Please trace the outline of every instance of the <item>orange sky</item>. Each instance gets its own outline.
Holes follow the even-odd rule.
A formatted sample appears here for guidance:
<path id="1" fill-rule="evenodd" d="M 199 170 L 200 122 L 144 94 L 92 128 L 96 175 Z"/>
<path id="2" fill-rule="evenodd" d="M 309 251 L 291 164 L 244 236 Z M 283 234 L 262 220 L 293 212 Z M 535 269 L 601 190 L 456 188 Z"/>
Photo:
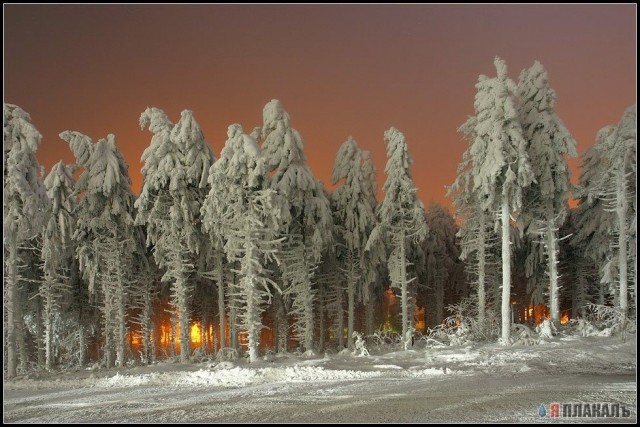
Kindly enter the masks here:
<path id="1" fill-rule="evenodd" d="M 225 142 L 227 125 L 240 122 L 247 133 L 260 124 L 263 105 L 273 98 L 280 99 L 304 140 L 307 159 L 315 175 L 328 185 L 337 149 L 351 134 L 363 148 L 372 151 L 380 188 L 384 180 L 385 150 L 382 133 L 392 125 L 404 132 L 414 161 L 413 176 L 425 206 L 432 200 L 451 206 L 443 187 L 452 182 L 466 144 L 456 130 L 472 112 L 478 74 L 496 75 L 492 60 L 497 54 L 506 60 L 512 80 L 537 59 L 547 68 L 551 85 L 558 94 L 557 111 L 575 137 L 580 155 L 593 143 L 598 128 L 618 122 L 624 110 L 636 101 L 636 4 L 621 5 L 493 5 L 190 5 L 156 6 L 96 5 L 4 5 L 4 76 L 5 102 L 16 104 L 31 114 L 34 124 L 44 136 L 37 156 L 48 171 L 57 160 L 74 161 L 66 144 L 56 136 L 63 130 L 78 130 L 97 140 L 113 132 L 130 166 L 134 192 L 141 191 L 140 158 L 152 135 L 138 127 L 139 114 L 148 106 L 160 107 L 176 122 L 182 109 L 192 109 L 217 157 Z M 570 161 L 576 182 L 578 160 Z"/>

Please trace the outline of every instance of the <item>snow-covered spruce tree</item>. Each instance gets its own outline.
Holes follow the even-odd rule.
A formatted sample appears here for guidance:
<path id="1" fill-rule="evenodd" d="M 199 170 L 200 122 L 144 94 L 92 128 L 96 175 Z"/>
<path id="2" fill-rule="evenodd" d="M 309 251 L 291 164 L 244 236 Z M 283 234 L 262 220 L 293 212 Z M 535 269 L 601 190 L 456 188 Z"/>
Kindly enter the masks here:
<path id="1" fill-rule="evenodd" d="M 79 166 L 84 170 L 76 183 L 75 192 L 83 194 L 76 209 L 76 228 L 74 235 L 79 266 L 84 279 L 88 281 L 90 294 L 100 293 L 103 320 L 104 350 L 107 368 L 114 365 L 113 353 L 115 349 L 118 366 L 124 366 L 127 332 L 127 323 L 126 314 L 129 294 L 132 254 L 135 249 L 132 238 L 134 196 L 132 192 L 127 163 L 116 146 L 115 136 L 111 134 L 94 144 L 89 137 L 77 132 L 65 131 L 60 134 L 60 138 L 68 142 Z"/>
<path id="2" fill-rule="evenodd" d="M 287 284 L 284 290 L 285 297 L 292 299 L 291 314 L 295 316 L 294 333 L 300 344 L 307 351 L 313 351 L 313 316 L 314 293 L 312 281 L 315 268 L 320 261 L 321 255 L 331 236 L 332 218 L 329 203 L 321 183 L 315 179 L 305 160 L 302 136 L 290 126 L 288 114 L 278 100 L 272 100 L 263 108 L 263 154 L 272 175 L 271 186 L 280 196 L 281 205 L 276 208 L 290 215 L 291 221 L 284 224 L 280 234 L 286 238 L 280 258 L 282 278 Z"/>
<path id="3" fill-rule="evenodd" d="M 377 244 L 364 251 L 362 257 L 362 301 L 365 306 L 365 334 L 370 335 L 374 333 L 374 303 L 373 296 L 382 293 L 382 279 L 385 275 L 380 272 L 385 263 L 384 254 L 385 249 L 383 244 Z M 362 159 L 362 166 L 364 178 L 362 189 L 364 195 L 363 199 L 371 205 L 371 210 L 374 214 L 372 221 L 368 226 L 370 233 L 376 225 L 377 219 L 375 215 L 378 203 L 376 197 L 377 190 L 376 177 L 376 171 L 369 151 L 361 151 Z"/>
<path id="4" fill-rule="evenodd" d="M 409 305 L 410 301 L 409 284 L 417 278 L 408 278 L 407 269 L 412 249 L 420 245 L 428 233 L 423 204 L 416 195 L 417 190 L 412 179 L 410 169 L 412 162 L 404 136 L 400 131 L 393 127 L 385 132 L 384 137 L 387 144 L 387 155 L 388 159 L 385 169 L 387 176 L 383 189 L 385 196 L 383 201 L 379 205 L 376 213 L 378 221 L 370 236 L 365 249 L 371 251 L 373 247 L 381 241 L 389 241 L 389 250 L 388 267 L 392 286 L 400 290 L 402 321 L 402 335 L 406 349 L 411 340 L 407 339 L 411 324 L 409 317 Z"/>
<path id="5" fill-rule="evenodd" d="M 201 206 L 208 189 L 207 182 L 209 169 L 214 160 L 213 154 L 190 110 L 184 110 L 181 114 L 181 119 L 174 127 L 163 111 L 156 108 L 148 108 L 141 114 L 140 121 L 141 128 L 148 127 L 153 134 L 151 145 L 143 153 L 142 160 L 146 163 L 142 171 L 144 178 L 143 190 L 136 203 L 138 211 L 136 222 L 147 226 L 147 244 L 154 246 L 154 258 L 158 266 L 165 269 L 163 280 L 171 283 L 171 305 L 180 324 L 179 336 L 181 362 L 187 362 L 190 355 L 189 308 L 193 285 L 192 276 L 197 256 L 203 243 L 203 235 L 199 227 Z"/>
<path id="6" fill-rule="evenodd" d="M 208 229 L 219 228 L 226 237 L 224 249 L 230 262 L 238 262 L 240 267 L 237 273 L 241 275 L 237 295 L 241 328 L 247 332 L 248 336 L 250 362 L 257 361 L 264 304 L 270 301 L 272 296 L 269 285 L 277 286 L 266 277 L 269 271 L 264 268 L 264 264 L 275 256 L 282 239 L 276 238 L 283 220 L 288 221 L 288 212 L 277 208 L 278 198 L 274 190 L 270 189 L 265 161 L 255 140 L 242 132 L 240 125 L 235 124 L 228 127 L 228 139 L 221 154 L 221 158 L 211 169 L 214 184 L 206 199 L 203 211 L 204 226 Z M 223 186 L 224 192 L 215 186 Z"/>
<path id="7" fill-rule="evenodd" d="M 613 132 L 614 127 L 605 127 L 598 132 L 595 143 L 582 155 L 581 166 L 581 173 L 577 189 L 578 203 L 576 210 L 576 233 L 571 239 L 571 243 L 575 248 L 583 253 L 600 272 L 600 279 L 595 278 L 595 282 L 600 282 L 597 303 L 603 305 L 605 300 L 606 287 L 613 287 L 613 283 L 606 283 L 612 276 L 604 273 L 604 267 L 609 259 L 613 258 L 611 251 L 611 235 L 614 229 L 615 213 L 607 208 L 606 203 L 600 196 L 601 192 L 600 186 L 608 172 L 609 165 L 603 153 L 604 140 Z M 589 277 L 588 272 L 584 273 Z"/>
<path id="8" fill-rule="evenodd" d="M 523 191 L 524 205 L 522 211 L 523 222 L 528 234 L 543 238 L 547 261 L 547 273 L 549 277 L 549 305 L 552 321 L 559 323 L 560 319 L 559 309 L 558 240 L 558 230 L 565 220 L 568 209 L 567 202 L 571 188 L 570 173 L 565 156 L 576 157 L 575 141 L 555 110 L 556 92 L 549 86 L 547 72 L 537 60 L 532 67 L 521 72 L 518 88 L 521 105 L 518 113 L 524 137 L 527 143 L 527 152 L 535 180 Z"/>
<path id="9" fill-rule="evenodd" d="M 182 110 L 180 120 L 171 131 L 171 140 L 178 148 L 181 160 L 182 178 L 178 181 L 181 186 L 173 195 L 178 203 L 171 208 L 171 218 L 174 225 L 180 229 L 180 241 L 186 246 L 185 257 L 190 258 L 196 274 L 202 274 L 203 257 L 208 255 L 202 249 L 206 248 L 205 235 L 201 227 L 201 207 L 209 191 L 208 178 L 209 170 L 215 159 L 212 149 L 206 142 L 199 126 L 190 110 Z M 183 362 L 189 356 L 184 354 L 190 348 L 190 312 L 189 307 L 193 283 L 182 284 L 178 279 L 174 284 L 174 288 L 172 304 L 175 308 L 180 322 L 181 358 Z"/>
<path id="10" fill-rule="evenodd" d="M 42 301 L 42 319 L 44 326 L 45 368 L 51 370 L 54 363 L 54 333 L 55 319 L 61 317 L 61 302 L 70 292 L 69 274 L 75 249 L 72 239 L 75 227 L 75 219 L 72 214 L 78 202 L 73 195 L 75 183 L 73 177 L 74 165 L 67 165 L 58 161 L 44 181 L 49 201 L 47 212 L 47 222 L 43 228 L 41 257 L 43 265 L 44 280 L 40 285 L 39 294 Z"/>
<path id="11" fill-rule="evenodd" d="M 456 209 L 456 217 L 463 222 L 458 232 L 461 248 L 460 258 L 466 262 L 466 269 L 468 274 L 475 279 L 477 289 L 478 307 L 478 324 L 481 329 L 485 327 L 487 294 L 486 283 L 486 273 L 489 253 L 486 249 L 496 241 L 492 237 L 493 224 L 490 219 L 490 214 L 483 205 L 481 193 L 472 191 L 473 185 L 473 158 L 471 154 L 472 145 L 475 138 L 475 117 L 471 117 L 471 118 L 457 130 L 463 133 L 470 144 L 463 154 L 463 159 L 456 170 L 458 174 L 454 182 L 447 190 L 447 195 L 453 198 L 453 204 Z"/>
<path id="12" fill-rule="evenodd" d="M 228 192 L 230 182 L 242 182 L 243 177 L 247 177 L 247 172 L 236 168 L 236 164 L 231 162 L 239 160 L 234 157 L 234 146 L 230 138 L 221 152 L 220 158 L 211 165 L 208 173 L 209 192 L 206 196 L 201 208 L 202 228 L 208 234 L 211 246 L 214 252 L 214 268 L 213 277 L 217 284 L 218 296 L 219 328 L 220 337 L 219 342 L 220 350 L 226 347 L 226 332 L 225 322 L 226 318 L 225 295 L 229 301 L 229 321 L 236 321 L 236 297 L 239 292 L 235 287 L 235 271 L 229 271 L 225 274 L 224 261 L 224 247 L 227 240 L 227 230 L 222 219 L 223 212 L 227 209 L 227 205 L 219 203 Z M 231 348 L 236 348 L 237 343 L 234 339 L 236 335 L 233 330 L 238 326 L 229 324 L 230 333 L 229 342 Z M 225 286 L 225 275 L 230 282 Z"/>
<path id="13" fill-rule="evenodd" d="M 18 363 L 17 352 L 18 342 L 24 341 L 24 327 L 19 303 L 20 299 L 19 247 L 38 234 L 41 230 L 47 198 L 35 153 L 41 140 L 41 135 L 31 122 L 30 115 L 16 105 L 4 104 L 3 153 L 3 202 L 4 292 L 3 305 L 6 315 L 5 338 L 7 377 L 12 378 L 16 376 Z M 26 365 L 25 359 L 20 365 Z"/>
<path id="14" fill-rule="evenodd" d="M 357 294 L 364 303 L 368 302 L 368 287 L 364 282 L 363 274 L 365 247 L 375 221 L 374 206 L 371 201 L 370 184 L 365 173 L 362 153 L 354 139 L 350 137 L 339 149 L 335 160 L 332 178 L 332 185 L 344 180 L 343 184 L 334 190 L 332 198 L 336 208 L 335 225 L 339 227 L 340 241 L 344 245 L 343 268 L 347 281 L 348 327 L 348 347 L 353 350 L 354 317 Z"/>
<path id="15" fill-rule="evenodd" d="M 569 286 L 571 305 L 571 318 L 575 319 L 579 317 L 585 318 L 586 314 L 587 304 L 595 302 L 596 289 L 594 285 L 598 283 L 598 269 L 594 262 L 586 256 L 582 247 L 574 245 L 571 238 L 560 241 L 560 266 L 564 270 L 563 275 L 567 278 L 566 282 Z M 567 220 L 561 229 L 561 235 L 572 236 L 576 236 L 577 232 L 577 209 L 570 209 Z"/>
<path id="16" fill-rule="evenodd" d="M 481 75 L 476 85 L 477 91 L 474 105 L 476 115 L 467 122 L 472 129 L 473 140 L 468 152 L 473 183 L 470 190 L 478 193 L 481 208 L 486 211 L 500 208 L 500 218 L 502 241 L 502 326 L 501 340 L 504 345 L 510 344 L 511 303 L 510 299 L 511 273 L 510 219 L 521 211 L 523 200 L 523 188 L 527 187 L 534 179 L 526 149 L 526 144 L 515 103 L 516 84 L 507 75 L 506 63 L 496 56 L 494 63 L 497 71 L 497 77 L 491 78 Z"/>
<path id="17" fill-rule="evenodd" d="M 230 169 L 230 164 L 231 156 L 221 157 L 216 162 L 211 165 L 208 176 L 209 192 L 205 197 L 201 208 L 202 226 L 204 232 L 208 233 L 210 250 L 213 254 L 213 270 L 212 279 L 216 282 L 217 292 L 219 332 L 219 337 L 218 341 L 220 350 L 226 347 L 226 332 L 225 322 L 226 318 L 225 295 L 229 297 L 230 300 L 234 300 L 229 288 L 225 293 L 225 279 L 224 246 L 226 237 L 222 222 L 218 221 L 221 212 L 214 210 L 221 207 L 215 206 L 210 202 L 216 192 L 226 193 L 227 189 L 226 181 L 229 175 L 232 175 L 238 171 Z M 229 315 L 235 319 L 235 308 L 229 307 L 230 311 Z M 237 344 L 231 337 L 229 339 L 231 348 L 235 348 Z M 229 328 L 231 333 L 233 328 Z"/>
<path id="18" fill-rule="evenodd" d="M 345 346 L 345 311 L 346 291 L 344 260 L 346 248 L 342 239 L 344 229 L 342 225 L 339 205 L 336 201 L 335 192 L 326 194 L 330 202 L 333 218 L 332 240 L 335 244 L 327 246 L 322 255 L 322 259 L 315 276 L 318 287 L 318 301 L 320 306 L 325 309 L 331 322 L 331 328 L 337 341 L 337 349 L 342 350 Z"/>
<path id="19" fill-rule="evenodd" d="M 153 263 L 151 250 L 146 246 L 145 228 L 141 225 L 136 225 L 133 230 L 133 234 L 132 238 L 136 249 L 133 252 L 133 272 L 134 282 L 130 291 L 131 297 L 131 305 L 134 310 L 134 314 L 132 322 L 138 325 L 139 329 L 137 335 L 141 343 L 140 347 L 140 360 L 146 364 L 150 364 L 154 360 L 153 325 L 154 304 L 157 296 L 158 289 L 155 283 L 158 276 L 157 268 Z"/>
<path id="20" fill-rule="evenodd" d="M 338 346 L 340 349 L 344 348 L 344 312 L 343 305 L 345 288 L 344 290 L 343 277 L 340 265 L 337 258 L 337 248 L 333 245 L 328 245 L 323 253 L 321 262 L 315 275 L 318 291 L 317 293 L 318 319 L 320 334 L 318 342 L 318 348 L 322 351 L 325 347 L 325 313 L 331 321 L 332 328 L 335 332 L 335 335 L 338 339 Z M 335 242 L 339 242 L 338 227 L 333 228 L 334 235 L 333 238 Z M 333 206 L 332 198 L 330 194 L 328 196 Z"/>
<path id="21" fill-rule="evenodd" d="M 460 252 L 456 240 L 458 229 L 453 218 L 447 209 L 436 202 L 432 202 L 426 213 L 426 219 L 430 231 L 428 237 L 424 240 L 423 245 L 427 263 L 427 284 L 431 287 L 435 300 L 435 321 L 437 325 L 444 319 L 444 305 L 445 285 L 453 285 L 456 274 L 456 269 L 459 262 Z M 446 289 L 448 293 L 454 289 Z"/>
<path id="22" fill-rule="evenodd" d="M 615 255 L 610 261 L 611 267 L 605 268 L 605 272 L 615 272 L 618 284 L 617 294 L 618 306 L 625 320 L 628 314 L 628 286 L 629 268 L 637 263 L 635 259 L 629 259 L 629 248 L 635 248 L 636 224 L 635 197 L 637 171 L 636 167 L 637 137 L 636 121 L 637 117 L 636 105 L 626 109 L 617 127 L 603 140 L 603 153 L 607 159 L 608 167 L 600 185 L 600 197 L 604 199 L 610 209 L 615 212 L 615 220 L 613 224 L 613 236 L 618 238 L 612 242 Z M 635 288 L 632 295 L 636 295 Z"/>

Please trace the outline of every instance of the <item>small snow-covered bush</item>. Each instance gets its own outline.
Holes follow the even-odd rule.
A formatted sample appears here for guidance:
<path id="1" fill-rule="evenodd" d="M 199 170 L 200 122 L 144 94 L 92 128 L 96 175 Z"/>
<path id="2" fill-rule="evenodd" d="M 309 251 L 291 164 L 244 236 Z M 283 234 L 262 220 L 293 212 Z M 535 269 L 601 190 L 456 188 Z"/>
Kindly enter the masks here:
<path id="1" fill-rule="evenodd" d="M 395 332 L 389 331 L 382 329 L 380 329 L 371 335 L 365 337 L 366 346 L 370 349 L 374 350 L 378 352 L 385 352 L 399 350 L 401 347 L 401 338 L 399 334 Z"/>
<path id="2" fill-rule="evenodd" d="M 193 362 L 199 363 L 211 361 L 214 358 L 209 354 L 207 354 L 201 347 L 197 347 L 199 348 L 196 348 L 192 351 L 191 360 Z"/>
<path id="3" fill-rule="evenodd" d="M 535 330 L 538 334 L 540 338 L 551 338 L 557 334 L 556 327 L 550 319 L 544 319 L 540 324 L 536 326 Z"/>
<path id="4" fill-rule="evenodd" d="M 610 306 L 594 304 L 587 304 L 586 309 L 586 314 L 584 318 L 571 319 L 569 323 L 560 327 L 561 332 L 568 335 L 578 335 L 583 337 L 594 336 L 622 336 L 624 340 L 627 333 L 636 331 L 636 321 L 632 318 L 625 319 L 621 312 L 618 308 Z"/>
<path id="5" fill-rule="evenodd" d="M 401 338 L 402 346 L 403 344 L 403 349 L 406 350 L 410 349 L 413 345 L 414 339 L 415 328 L 411 327 L 409 327 L 406 332 L 405 336 Z"/>
<path id="6" fill-rule="evenodd" d="M 447 310 L 451 313 L 442 323 L 432 328 L 428 329 L 421 339 L 426 342 L 426 346 L 453 345 L 463 345 L 472 342 L 486 341 L 498 336 L 499 330 L 499 319 L 493 310 L 489 309 L 485 312 L 485 324 L 481 326 L 477 319 L 477 302 L 472 298 L 466 298 L 458 303 L 447 306 Z"/>
<path id="7" fill-rule="evenodd" d="M 367 350 L 365 341 L 363 338 L 362 334 L 358 333 L 359 332 L 354 331 L 352 336 L 355 340 L 355 348 L 352 354 L 359 357 L 369 356 L 369 351 Z"/>
<path id="8" fill-rule="evenodd" d="M 600 332 L 588 319 L 579 318 L 575 321 L 575 330 L 580 336 L 584 337 L 596 335 Z M 573 319 L 570 323 L 571 326 L 574 326 Z"/>
<path id="9" fill-rule="evenodd" d="M 588 304 L 585 322 L 588 322 L 591 327 L 596 329 L 598 332 L 594 331 L 586 326 L 583 326 L 583 333 L 589 334 L 584 336 L 592 335 L 605 336 L 615 336 L 620 335 L 624 338 L 628 332 L 636 332 L 636 322 L 632 319 L 626 318 L 619 308 L 604 305 L 592 304 Z"/>
<path id="10" fill-rule="evenodd" d="M 511 336 L 513 345 L 538 345 L 540 341 L 539 337 L 542 335 L 537 334 L 533 330 L 526 325 L 522 324 L 513 324 Z"/>
<path id="11" fill-rule="evenodd" d="M 216 356 L 216 359 L 221 362 L 224 361 L 234 361 L 238 359 L 239 355 L 237 350 L 233 348 L 224 347 L 219 350 Z"/>

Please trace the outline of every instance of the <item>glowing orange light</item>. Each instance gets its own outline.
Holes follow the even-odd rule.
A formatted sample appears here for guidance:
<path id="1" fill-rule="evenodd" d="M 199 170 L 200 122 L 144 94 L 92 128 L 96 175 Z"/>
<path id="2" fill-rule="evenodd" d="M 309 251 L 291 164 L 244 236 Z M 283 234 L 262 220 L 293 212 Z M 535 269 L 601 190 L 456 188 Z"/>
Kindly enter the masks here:
<path id="1" fill-rule="evenodd" d="M 190 329 L 190 337 L 191 343 L 196 344 L 202 343 L 201 342 L 202 338 L 200 324 L 196 322 L 194 323 L 193 323 Z"/>
<path id="2" fill-rule="evenodd" d="M 136 346 L 140 345 L 142 340 L 141 339 L 139 335 L 134 331 L 130 331 L 129 334 L 129 341 L 132 346 Z"/>
<path id="3" fill-rule="evenodd" d="M 417 306 L 415 310 L 414 319 L 415 317 L 415 326 L 416 330 L 420 331 L 424 331 L 426 328 L 426 322 L 425 320 L 426 312 L 425 308 Z"/>
<path id="4" fill-rule="evenodd" d="M 561 316 L 560 321 L 560 323 L 563 324 L 563 325 L 568 323 L 570 319 L 569 313 L 567 312 L 566 312 Z"/>

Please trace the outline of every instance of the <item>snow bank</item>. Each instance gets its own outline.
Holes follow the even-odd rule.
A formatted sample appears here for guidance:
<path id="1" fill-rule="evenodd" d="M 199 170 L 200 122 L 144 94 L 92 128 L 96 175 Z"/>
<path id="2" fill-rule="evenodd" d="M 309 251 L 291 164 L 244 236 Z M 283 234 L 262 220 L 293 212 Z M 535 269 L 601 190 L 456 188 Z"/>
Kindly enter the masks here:
<path id="1" fill-rule="evenodd" d="M 225 387 L 238 387 L 263 383 L 284 382 L 328 381 L 350 379 L 362 379 L 374 377 L 378 377 L 382 374 L 376 371 L 370 372 L 350 370 L 332 370 L 314 366 L 301 366 L 297 365 L 289 367 L 263 368 L 252 369 L 237 367 L 230 369 L 206 370 L 202 369 L 194 372 L 170 372 L 133 375 L 121 375 L 117 374 L 113 377 L 96 381 L 95 387 L 131 387 L 143 385 L 162 386 L 166 385 L 198 387 L 212 386 Z"/>
<path id="2" fill-rule="evenodd" d="M 450 375 L 458 375 L 462 373 L 461 371 L 454 370 L 444 367 L 442 368 L 430 368 L 418 369 L 412 368 L 409 370 L 404 372 L 405 376 L 413 378 L 424 378 L 437 376 Z"/>

